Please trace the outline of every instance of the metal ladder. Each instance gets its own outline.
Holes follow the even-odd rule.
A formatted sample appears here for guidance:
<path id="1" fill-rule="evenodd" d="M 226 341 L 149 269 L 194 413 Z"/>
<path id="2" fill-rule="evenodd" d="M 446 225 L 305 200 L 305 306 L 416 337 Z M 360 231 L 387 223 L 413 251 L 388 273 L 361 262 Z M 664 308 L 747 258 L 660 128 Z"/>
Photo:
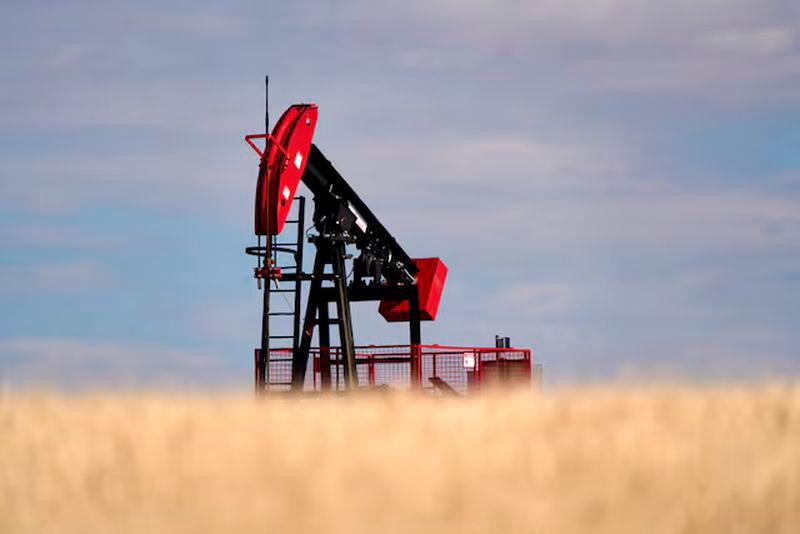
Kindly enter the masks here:
<path id="1" fill-rule="evenodd" d="M 300 277 L 303 267 L 303 245 L 305 222 L 305 197 L 299 196 L 294 198 L 297 209 L 297 218 L 285 220 L 285 225 L 296 225 L 296 240 L 292 242 L 284 242 L 278 241 L 278 236 L 272 236 L 271 249 L 271 265 L 278 267 L 284 272 L 288 270 L 292 273 L 297 275 L 294 281 L 281 283 L 280 280 L 266 280 L 269 302 L 286 305 L 281 308 L 274 309 L 268 308 L 267 316 L 270 321 L 274 317 L 292 317 L 292 334 L 282 332 L 274 334 L 270 324 L 268 339 L 269 347 L 277 347 L 286 348 L 283 342 L 291 340 L 292 355 L 296 351 L 299 343 L 301 331 L 301 319 L 302 285 Z M 291 385 L 290 377 L 274 377 L 270 371 L 271 363 L 274 359 L 273 351 L 269 350 L 267 354 L 265 372 L 265 385 L 266 391 L 274 387 L 283 388 Z M 288 284 L 294 284 L 291 288 L 284 287 Z M 280 298 L 273 299 L 273 294 Z M 291 294 L 291 301 L 287 298 Z"/>

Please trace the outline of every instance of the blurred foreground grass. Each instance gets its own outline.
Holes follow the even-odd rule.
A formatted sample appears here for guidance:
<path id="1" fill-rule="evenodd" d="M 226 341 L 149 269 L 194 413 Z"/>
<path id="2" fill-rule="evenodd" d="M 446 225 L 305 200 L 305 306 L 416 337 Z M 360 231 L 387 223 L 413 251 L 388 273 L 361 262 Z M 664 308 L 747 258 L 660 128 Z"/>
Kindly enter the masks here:
<path id="1" fill-rule="evenodd" d="M 378 394 L 357 397 L 258 401 L 235 395 L 98 394 L 79 396 L 29 394 L 0 396 L 0 532 L 304 532 L 337 533 L 446 532 L 659 533 L 800 532 L 800 386 L 711 388 L 595 388 L 564 390 L 543 394 L 521 393 L 446 400 Z"/>

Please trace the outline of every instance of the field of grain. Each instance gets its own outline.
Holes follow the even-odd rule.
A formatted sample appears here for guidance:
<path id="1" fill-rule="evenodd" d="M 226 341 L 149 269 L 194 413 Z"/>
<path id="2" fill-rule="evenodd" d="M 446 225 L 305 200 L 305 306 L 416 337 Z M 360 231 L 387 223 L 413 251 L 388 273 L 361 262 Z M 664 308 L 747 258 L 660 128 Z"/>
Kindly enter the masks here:
<path id="1" fill-rule="evenodd" d="M 395 532 L 710 533 L 792 533 L 800 531 L 800 386 L 720 388 L 615 387 L 562 390 L 540 394 L 523 393 L 443 400 L 382 394 L 355 397 L 256 401 L 244 395 L 93 394 L 89 395 L 23 394 L 0 396 L 0 532 L 238 532 L 391 533 Z"/>

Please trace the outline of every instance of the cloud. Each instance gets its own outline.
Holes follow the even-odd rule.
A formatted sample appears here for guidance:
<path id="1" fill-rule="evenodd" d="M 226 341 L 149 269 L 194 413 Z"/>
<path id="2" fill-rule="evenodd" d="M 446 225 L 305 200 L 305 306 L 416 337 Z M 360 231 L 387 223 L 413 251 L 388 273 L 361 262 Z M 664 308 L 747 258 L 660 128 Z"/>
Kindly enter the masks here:
<path id="1" fill-rule="evenodd" d="M 82 292 L 113 287 L 117 284 L 114 275 L 103 266 L 92 262 L 49 262 L 37 265 L 24 266 L 0 266 L 0 294 L 10 295 L 36 293 L 44 291 L 63 293 Z"/>
<path id="2" fill-rule="evenodd" d="M 768 28 L 749 29 L 742 31 L 722 31 L 709 36 L 709 42 L 723 51 L 733 53 L 753 55 L 768 55 L 789 52 L 796 39 L 796 33 L 787 27 L 772 27 Z"/>
<path id="3" fill-rule="evenodd" d="M 39 223 L 10 223 L 0 227 L 0 245 L 24 248 L 71 249 L 97 248 L 106 249 L 114 245 L 120 244 L 123 240 L 120 236 L 105 235 L 95 229 L 80 228 L 74 226 Z"/>
<path id="4" fill-rule="evenodd" d="M 563 247 L 626 247 L 638 245 L 650 250 L 654 247 L 668 247 L 677 252 L 704 247 L 708 250 L 779 250 L 800 245 L 800 200 L 751 190 L 688 190 L 665 184 L 652 190 L 593 194 L 590 188 L 585 194 L 539 196 L 522 188 L 517 190 L 496 179 L 485 190 L 464 192 L 458 203 L 426 204 L 391 213 L 396 225 L 402 227 L 404 235 L 425 236 L 433 223 L 449 236 L 446 248 L 468 254 L 478 248 L 484 250 L 515 250 L 522 248 L 534 251 L 543 247 L 550 251 Z"/>
<path id="5" fill-rule="evenodd" d="M 159 5 L 158 9 L 152 9 L 148 11 L 132 11 L 127 18 L 126 23 L 130 23 L 132 18 L 143 26 L 152 28 L 166 35 L 173 34 L 193 35 L 206 39 L 222 38 L 227 39 L 235 37 L 241 30 L 243 23 L 243 19 L 236 16 L 210 12 L 200 13 L 194 11 L 166 14 L 164 12 L 163 5 Z"/>
<path id="6" fill-rule="evenodd" d="M 560 314 L 568 309 L 570 302 L 570 288 L 565 284 L 528 284 L 512 285 L 503 288 L 490 299 L 490 308 L 501 311 L 506 314 L 519 314 L 527 317 L 550 316 Z"/>
<path id="7" fill-rule="evenodd" d="M 81 154 L 58 158 L 45 158 L 29 163 L 20 158 L 8 158 L 7 178 L 0 182 L 0 206 L 48 214 L 69 213 L 88 205 L 101 205 L 110 201 L 118 205 L 135 208 L 155 208 L 164 213 L 179 211 L 198 213 L 207 212 L 212 206 L 217 208 L 223 217 L 234 211 L 240 213 L 242 205 L 249 204 L 249 196 L 254 192 L 257 160 L 244 150 L 230 150 L 226 156 L 219 153 L 209 154 L 206 150 L 185 148 L 180 150 L 160 151 L 154 154 L 96 154 L 91 157 Z"/>
<path id="8" fill-rule="evenodd" d="M 109 128 L 108 135 L 113 135 L 127 126 L 155 127 L 181 133 L 189 138 L 199 133 L 237 132 L 249 119 L 244 112 L 250 106 L 242 106 L 243 101 L 261 102 L 263 97 L 240 82 L 205 80 L 201 83 L 191 80 L 173 79 L 169 77 L 130 81 L 118 79 L 104 81 L 101 85 L 89 77 L 75 76 L 53 82 L 57 87 L 31 86 L 32 79 L 13 81 L 0 89 L 0 94 L 5 100 L 20 103 L 7 110 L 0 119 L 0 126 L 7 128 L 50 128 L 59 129 L 92 126 Z"/>
<path id="9" fill-rule="evenodd" d="M 253 285 L 253 292 L 245 298 L 234 298 L 222 299 L 201 303 L 193 309 L 190 321 L 198 337 L 206 340 L 221 341 L 252 339 L 257 339 L 260 326 L 260 294 Z M 280 306 L 282 310 L 291 311 L 293 303 L 286 303 L 285 307 L 282 299 L 276 298 L 272 305 L 273 309 Z M 285 332 L 291 332 L 291 327 L 288 323 L 290 318 L 286 318 L 287 324 L 281 326 L 285 327 Z"/>
<path id="10" fill-rule="evenodd" d="M 138 281 L 152 293 L 133 295 L 119 323 L 137 324 L 151 301 L 171 310 L 169 325 L 136 332 L 142 343 L 132 349 L 167 350 L 155 341 L 178 330 L 193 341 L 230 346 L 252 334 L 244 324 L 258 325 L 242 304 L 240 266 L 230 259 L 250 237 L 256 161 L 240 137 L 262 129 L 263 72 L 270 72 L 273 120 L 291 102 L 306 99 L 321 104 L 316 142 L 412 255 L 440 255 L 452 267 L 441 320 L 425 327 L 448 343 L 475 336 L 480 343 L 507 326 L 522 344 L 536 344 L 550 361 L 568 361 L 574 373 L 588 368 L 603 371 L 628 357 L 648 363 L 688 346 L 731 347 L 730 332 L 758 323 L 770 336 L 789 340 L 776 344 L 767 338 L 754 341 L 745 352 L 797 352 L 796 326 L 782 296 L 794 292 L 791 275 L 800 263 L 800 201 L 793 169 L 775 169 L 748 154 L 712 149 L 727 126 L 749 131 L 751 120 L 792 125 L 800 106 L 800 21 L 795 2 L 754 0 L 330 3 L 317 0 L 271 5 L 269 13 L 244 1 L 224 6 L 198 1 L 190 11 L 152 1 L 123 6 L 86 1 L 44 10 L 30 3 L 13 8 L 2 22 L 0 63 L 6 76 L 0 87 L 0 243 L 16 258 L 53 254 L 45 267 L 4 266 L 0 270 L 0 290 L 6 296 L 27 287 L 47 287 L 58 291 L 112 286 L 118 281 L 90 256 L 104 234 L 97 228 L 128 237 L 139 217 L 147 221 L 146 237 L 181 244 L 180 255 L 158 247 L 158 262 L 142 262 Z M 111 265 L 132 265 L 140 246 L 111 251 Z M 92 224 L 79 228 L 51 226 L 89 211 Z M 793 140 L 753 135 L 744 138 L 772 147 Z M 730 176 L 729 154 L 748 168 Z M 688 143 L 701 156 L 702 166 L 681 150 Z M 695 336 L 674 346 L 675 337 Z"/>
<path id="11" fill-rule="evenodd" d="M 670 358 L 656 361 L 648 361 L 644 358 L 631 358 L 627 361 L 618 363 L 615 373 L 618 378 L 637 381 L 646 380 L 657 380 L 696 381 L 700 378 L 704 381 L 742 382 L 765 381 L 772 383 L 779 381 L 794 381 L 800 374 L 800 361 L 792 356 L 741 349 L 734 346 L 722 346 L 714 344 L 697 344 L 687 346 L 671 354 Z"/>
<path id="12" fill-rule="evenodd" d="M 544 182 L 595 189 L 618 185 L 643 187 L 645 181 L 628 179 L 634 164 L 637 172 L 651 173 L 621 131 L 627 128 L 625 102 L 616 102 L 608 125 L 580 116 L 588 109 L 605 110 L 609 91 L 631 100 L 636 94 L 686 102 L 685 91 L 717 103 L 731 103 L 732 92 L 763 109 L 796 97 L 800 68 L 794 48 L 798 31 L 781 2 L 738 2 L 723 14 L 714 2 L 685 3 L 667 11 L 650 2 L 514 3 L 498 8 L 494 2 L 434 2 L 417 2 L 412 9 L 353 2 L 333 9 L 314 1 L 301 4 L 269 33 L 270 42 L 293 47 L 304 60 L 301 72 L 279 53 L 264 56 L 279 72 L 280 99 L 288 86 L 296 99 L 308 95 L 323 102 L 319 134 L 329 155 L 338 161 L 350 149 L 354 175 L 385 171 L 384 160 L 395 170 L 387 181 L 406 191 L 420 179 L 437 185 L 472 184 L 491 176 L 532 188 Z M 209 200 L 235 188 L 228 210 L 252 189 L 253 168 L 239 143 L 242 132 L 261 128 L 261 76 L 243 82 L 244 68 L 229 70 L 224 57 L 236 54 L 237 65 L 255 64 L 261 58 L 248 35 L 261 35 L 260 21 L 243 4 L 221 12 L 201 4 L 196 14 L 150 6 L 99 11 L 92 20 L 106 21 L 89 32 L 71 32 L 56 54 L 67 58 L 69 75 L 40 81 L 38 70 L 26 70 L 1 87 L 0 94 L 9 104 L 0 121 L 6 129 L 61 129 L 65 136 L 82 136 L 85 128 L 101 128 L 106 137 L 121 136 L 118 145 L 130 148 L 127 153 L 106 154 L 102 147 L 86 147 L 67 156 L 10 156 L 2 186 L 4 202 L 42 211 L 69 210 L 108 200 L 172 209 L 188 194 L 199 197 L 198 211 L 207 210 Z M 56 34 L 87 23 L 73 9 L 31 17 Z M 148 154 L 122 136 L 126 128 L 144 128 L 171 147 Z M 187 62 L 182 37 L 225 38 L 220 53 L 207 53 L 220 42 L 199 43 L 193 54 L 208 55 L 208 63 Z M 54 56 L 52 46 L 32 49 L 22 65 L 38 64 Z M 332 46 L 320 51 L 311 35 L 323 29 L 335 35 Z M 123 27 L 128 35 L 149 35 L 145 40 L 126 38 L 112 48 L 103 44 Z M 337 64 L 338 76 L 329 76 L 327 66 Z M 761 50 L 755 55 L 740 52 L 747 47 Z M 333 61 L 327 55 L 332 49 L 341 52 Z M 146 56 L 153 68 L 140 62 Z"/>
<path id="13" fill-rule="evenodd" d="M 537 139 L 533 134 L 520 132 L 498 133 L 477 133 L 472 136 L 453 132 L 440 136 L 432 135 L 424 143 L 419 139 L 369 139 L 336 152 L 336 158 L 366 190 L 378 194 L 387 188 L 396 189 L 392 194 L 418 195 L 416 188 L 448 190 L 452 196 L 459 196 L 458 188 L 476 187 L 488 190 L 523 192 L 560 191 L 594 191 L 625 187 L 642 187 L 630 176 L 634 158 L 625 149 L 606 140 L 580 139 Z M 377 183 L 367 178 L 379 172 L 390 179 Z"/>
<path id="14" fill-rule="evenodd" d="M 40 387 L 44 386 L 64 388 L 117 388 L 121 387 L 207 385 L 232 383 L 237 373 L 224 366 L 219 357 L 204 350 L 191 350 L 157 345 L 92 342 L 76 339 L 20 337 L 0 341 L 0 381 L 10 387 Z"/>
<path id="15" fill-rule="evenodd" d="M 650 1 L 561 2 L 557 1 L 504 3 L 482 1 L 454 3 L 444 0 L 374 10 L 360 2 L 361 8 L 344 9 L 329 15 L 339 24 L 353 29 L 351 38 L 366 50 L 357 56 L 362 62 L 366 53 L 412 68 L 430 71 L 479 71 L 483 78 L 534 94 L 548 93 L 552 100 L 567 99 L 610 91 L 648 95 L 691 94 L 721 103 L 751 102 L 769 97 L 772 104 L 799 101 L 789 88 L 800 76 L 796 53 L 798 27 L 796 7 L 787 2 L 746 0 L 731 2 L 723 8 L 714 0 L 676 3 L 666 6 Z M 391 31 L 399 25 L 405 32 Z"/>

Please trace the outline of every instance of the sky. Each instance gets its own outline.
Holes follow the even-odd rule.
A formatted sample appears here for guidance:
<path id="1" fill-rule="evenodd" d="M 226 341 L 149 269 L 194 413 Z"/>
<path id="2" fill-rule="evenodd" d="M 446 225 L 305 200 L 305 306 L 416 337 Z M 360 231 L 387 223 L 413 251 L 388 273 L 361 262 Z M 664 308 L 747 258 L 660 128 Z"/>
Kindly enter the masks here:
<path id="1" fill-rule="evenodd" d="M 711 381 L 798 377 L 800 368 L 800 3 L 780 0 L 590 1 L 409 0 L 401 2 L 3 2 L 0 39 L 0 379 L 1 387 L 251 386 L 252 348 L 259 342 L 260 299 L 244 247 L 253 243 L 252 212 L 258 161 L 241 137 L 264 131 L 264 74 L 269 74 L 272 121 L 292 102 L 315 102 L 320 106 L 315 142 L 413 257 L 441 256 L 450 269 L 438 319 L 422 326 L 424 342 L 492 346 L 495 333 L 511 337 L 514 346 L 531 347 L 548 383 L 560 384 L 623 378 L 684 378 Z M 407 329 L 382 322 L 374 303 L 355 306 L 355 338 L 360 343 L 403 342 Z"/>

